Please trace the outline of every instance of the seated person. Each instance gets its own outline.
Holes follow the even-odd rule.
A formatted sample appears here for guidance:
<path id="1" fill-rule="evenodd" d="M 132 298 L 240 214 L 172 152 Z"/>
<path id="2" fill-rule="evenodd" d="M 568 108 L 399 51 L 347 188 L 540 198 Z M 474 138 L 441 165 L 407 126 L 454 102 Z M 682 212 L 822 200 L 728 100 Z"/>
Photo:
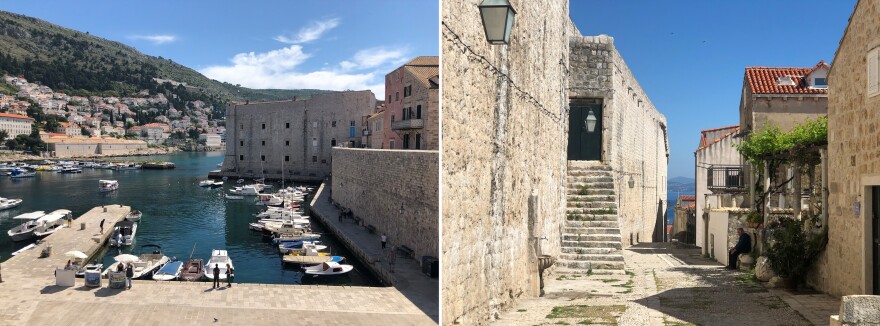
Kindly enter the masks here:
<path id="1" fill-rule="evenodd" d="M 749 253 L 751 250 L 751 240 L 749 235 L 744 232 L 743 228 L 737 228 L 737 234 L 739 235 L 739 239 L 735 247 L 730 249 L 729 252 L 728 269 L 736 269 L 737 267 L 738 258 L 740 254 Z"/>

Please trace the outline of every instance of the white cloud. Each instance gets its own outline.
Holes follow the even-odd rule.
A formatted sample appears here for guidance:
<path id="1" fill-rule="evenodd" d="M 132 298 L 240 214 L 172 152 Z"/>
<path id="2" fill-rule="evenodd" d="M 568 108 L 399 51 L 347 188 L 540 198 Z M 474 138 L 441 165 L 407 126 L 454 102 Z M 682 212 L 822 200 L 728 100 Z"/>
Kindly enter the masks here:
<path id="1" fill-rule="evenodd" d="M 135 40 L 145 40 L 153 43 L 159 45 L 176 41 L 177 37 L 173 35 L 133 35 L 128 38 Z"/>
<path id="2" fill-rule="evenodd" d="M 406 49 L 391 50 L 380 47 L 376 47 L 358 51 L 351 60 L 348 60 L 340 62 L 340 68 L 344 71 L 366 69 L 375 68 L 387 64 L 398 65 L 403 63 L 406 59 L 405 57 Z"/>
<path id="3" fill-rule="evenodd" d="M 372 90 L 380 100 L 384 96 L 384 81 L 381 80 L 385 73 L 377 71 L 368 71 L 356 73 L 334 70 L 320 70 L 307 72 L 296 69 L 311 56 L 304 52 L 301 45 L 292 45 L 285 48 L 262 53 L 251 52 L 238 54 L 233 57 L 230 65 L 211 66 L 200 70 L 201 73 L 210 78 L 251 88 L 308 89 L 342 90 Z M 364 65 L 384 62 L 389 59 L 377 60 L 365 57 Z M 356 54 L 354 61 L 359 61 Z"/>
<path id="4" fill-rule="evenodd" d="M 305 43 L 319 39 L 325 32 L 338 26 L 340 21 L 337 17 L 322 21 L 312 21 L 309 25 L 302 28 L 294 35 L 279 35 L 274 39 L 280 42 L 290 44 L 296 44 Z"/>

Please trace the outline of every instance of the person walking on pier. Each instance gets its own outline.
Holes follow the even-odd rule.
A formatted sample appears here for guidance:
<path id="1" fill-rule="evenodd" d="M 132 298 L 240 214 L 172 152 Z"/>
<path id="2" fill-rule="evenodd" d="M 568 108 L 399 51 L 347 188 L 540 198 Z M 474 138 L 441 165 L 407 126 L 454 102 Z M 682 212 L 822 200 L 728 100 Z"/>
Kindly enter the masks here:
<path id="1" fill-rule="evenodd" d="M 381 236 L 381 248 L 384 249 L 386 248 L 387 238 L 386 234 L 383 233 Z"/>
<path id="2" fill-rule="evenodd" d="M 134 266 L 130 263 L 129 262 L 126 268 L 126 274 L 125 272 L 127 284 L 127 289 L 131 289 L 132 285 L 132 281 L 133 275 Z"/>
<path id="3" fill-rule="evenodd" d="M 103 234 L 103 230 L 105 219 L 102 219 L 99 225 L 100 227 L 101 232 L 99 233 Z"/>
<path id="4" fill-rule="evenodd" d="M 231 282 L 233 275 L 233 268 L 228 264 L 226 264 L 226 271 L 227 283 L 227 287 L 231 287 Z"/>
<path id="5" fill-rule="evenodd" d="M 220 273 L 219 264 L 215 264 L 214 268 L 213 269 L 213 287 L 214 289 L 219 288 L 219 281 Z"/>

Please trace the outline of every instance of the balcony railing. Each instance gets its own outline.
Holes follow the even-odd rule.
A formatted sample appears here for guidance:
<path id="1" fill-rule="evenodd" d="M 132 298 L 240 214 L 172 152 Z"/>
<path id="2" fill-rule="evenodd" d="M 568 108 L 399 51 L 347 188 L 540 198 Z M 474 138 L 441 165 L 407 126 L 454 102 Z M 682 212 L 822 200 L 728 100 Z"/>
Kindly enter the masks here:
<path id="1" fill-rule="evenodd" d="M 733 165 L 724 166 L 718 165 L 709 166 L 707 173 L 707 188 L 712 191 L 741 192 L 746 190 L 745 186 L 747 166 Z"/>
<path id="2" fill-rule="evenodd" d="M 392 129 L 394 130 L 415 129 L 419 129 L 424 127 L 424 119 L 409 119 L 407 120 L 396 121 L 392 123 Z"/>

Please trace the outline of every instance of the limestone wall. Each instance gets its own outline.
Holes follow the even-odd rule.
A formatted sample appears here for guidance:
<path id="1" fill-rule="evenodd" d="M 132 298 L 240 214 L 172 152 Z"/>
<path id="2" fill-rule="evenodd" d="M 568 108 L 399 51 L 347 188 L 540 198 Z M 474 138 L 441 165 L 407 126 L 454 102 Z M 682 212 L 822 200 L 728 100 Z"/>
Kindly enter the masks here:
<path id="1" fill-rule="evenodd" d="M 880 104 L 880 96 L 866 97 L 866 56 L 869 50 L 880 46 L 880 20 L 876 19 L 880 13 L 880 1 L 859 1 L 838 49 L 829 77 L 828 117 L 829 201 L 828 244 L 809 280 L 817 288 L 837 296 L 870 293 L 872 287 L 870 257 L 871 187 L 880 185 L 880 136 L 876 131 L 880 118 L 876 111 Z M 861 212 L 857 217 L 854 206 L 856 202 L 861 202 Z"/>
<path id="2" fill-rule="evenodd" d="M 404 245 L 414 250 L 416 259 L 420 260 L 422 256 L 438 257 L 439 237 L 438 233 L 439 217 L 438 174 L 439 164 L 438 151 L 390 150 L 333 148 L 332 185 L 332 199 L 343 206 L 352 210 L 353 214 L 363 219 L 364 225 L 373 225 L 376 229 L 377 239 L 383 233 L 387 234 L 389 243 L 393 245 Z"/>
<path id="3" fill-rule="evenodd" d="M 222 175 L 236 177 L 263 177 L 277 179 L 284 178 L 313 177 L 321 179 L 330 173 L 331 165 L 331 147 L 354 141 L 354 146 L 360 146 L 363 116 L 369 115 L 375 108 L 375 98 L 371 91 L 349 91 L 314 95 L 309 100 L 298 100 L 230 105 L 227 109 L 226 155 L 222 168 Z"/>
<path id="4" fill-rule="evenodd" d="M 665 117 L 655 108 L 614 46 L 614 39 L 606 35 L 593 36 L 572 36 L 571 41 L 571 98 L 601 98 L 604 104 L 602 138 L 602 161 L 611 166 L 615 173 L 615 190 L 618 195 L 621 232 L 624 245 L 640 242 L 663 241 L 663 215 L 667 206 L 666 187 L 669 148 Z M 631 189 L 628 184 L 631 177 L 635 185 Z"/>
<path id="5" fill-rule="evenodd" d="M 477 5 L 481 0 L 442 1 L 442 42 L 443 114 L 442 118 L 443 192 L 443 305 L 442 318 L 445 324 L 485 324 L 522 296 L 536 296 L 538 292 L 537 254 L 559 255 L 565 203 L 564 180 L 566 168 L 568 81 L 567 70 L 569 53 L 568 40 L 574 31 L 568 14 L 568 0 L 511 1 L 517 13 L 509 47 L 487 44 Z"/>

